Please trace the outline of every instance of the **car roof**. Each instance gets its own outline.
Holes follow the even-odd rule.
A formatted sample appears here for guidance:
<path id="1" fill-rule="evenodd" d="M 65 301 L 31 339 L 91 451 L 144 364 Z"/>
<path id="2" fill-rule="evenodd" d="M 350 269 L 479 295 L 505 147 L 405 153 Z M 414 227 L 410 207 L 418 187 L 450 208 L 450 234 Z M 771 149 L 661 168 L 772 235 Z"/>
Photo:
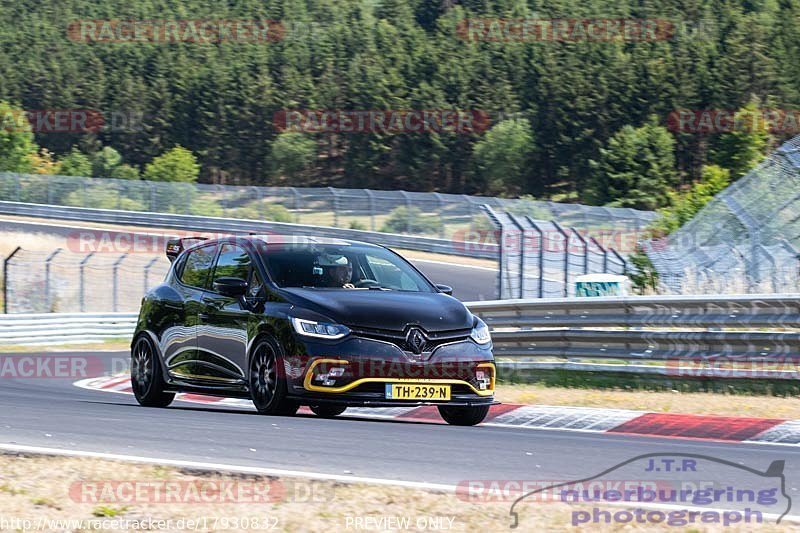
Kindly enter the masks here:
<path id="1" fill-rule="evenodd" d="M 257 234 L 253 235 L 244 236 L 245 239 L 252 240 L 257 240 L 267 245 L 283 245 L 287 244 L 298 245 L 310 245 L 314 244 L 344 246 L 357 245 L 378 248 L 380 247 L 373 244 L 360 241 L 339 239 L 334 238 L 310 236 L 281 234 Z"/>

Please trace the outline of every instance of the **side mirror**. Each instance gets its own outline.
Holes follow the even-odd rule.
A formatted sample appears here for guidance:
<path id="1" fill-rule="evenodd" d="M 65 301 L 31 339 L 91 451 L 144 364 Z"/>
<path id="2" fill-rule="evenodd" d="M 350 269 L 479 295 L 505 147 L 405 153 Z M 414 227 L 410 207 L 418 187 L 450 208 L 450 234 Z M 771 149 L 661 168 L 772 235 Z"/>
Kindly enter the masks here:
<path id="1" fill-rule="evenodd" d="M 213 283 L 213 290 L 225 296 L 236 297 L 244 295 L 246 292 L 248 285 L 246 281 L 242 279 L 233 277 L 219 277 Z"/>
<path id="2" fill-rule="evenodd" d="M 447 295 L 452 295 L 454 289 L 450 286 L 442 284 L 436 284 L 436 287 L 438 291 Z"/>

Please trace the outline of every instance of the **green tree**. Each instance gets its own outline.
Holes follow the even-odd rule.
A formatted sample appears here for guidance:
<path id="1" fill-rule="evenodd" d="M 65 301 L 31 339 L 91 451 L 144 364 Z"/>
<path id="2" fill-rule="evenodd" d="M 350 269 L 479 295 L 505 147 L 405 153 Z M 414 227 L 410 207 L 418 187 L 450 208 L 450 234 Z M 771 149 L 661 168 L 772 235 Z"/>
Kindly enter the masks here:
<path id="1" fill-rule="evenodd" d="M 197 161 L 195 156 L 188 150 L 180 146 L 176 146 L 164 154 L 155 158 L 153 161 L 146 166 L 144 174 L 145 179 L 155 181 L 178 182 L 186 182 L 191 183 L 196 182 L 200 171 L 200 166 Z"/>
<path id="2" fill-rule="evenodd" d="M 137 180 L 140 179 L 140 174 L 139 169 L 133 166 L 126 164 L 120 164 L 112 169 L 109 177 L 117 179 Z"/>
<path id="3" fill-rule="evenodd" d="M 504 196 L 512 196 L 518 194 L 526 189 L 525 179 L 528 171 L 527 163 L 535 149 L 534 138 L 530 123 L 526 118 L 501 121 L 492 128 L 483 139 L 476 143 L 474 150 L 474 158 L 479 172 L 486 185 L 485 191 L 491 194 L 496 194 Z"/>
<path id="4" fill-rule="evenodd" d="M 316 144 L 314 140 L 303 134 L 294 132 L 284 132 L 277 136 L 272 146 L 271 155 L 271 162 L 274 174 L 292 179 L 301 174 L 313 164 L 316 158 Z"/>
<path id="5" fill-rule="evenodd" d="M 660 216 L 654 227 L 655 232 L 660 235 L 668 234 L 678 229 L 690 220 L 710 201 L 730 184 L 730 171 L 716 165 L 703 166 L 701 179 L 689 189 L 683 192 L 669 192 L 670 205 L 658 211 Z"/>
<path id="6" fill-rule="evenodd" d="M 122 164 L 122 157 L 120 153 L 112 147 L 106 146 L 92 157 L 92 176 L 97 177 L 106 178 L 110 177 L 115 168 Z"/>
<path id="7" fill-rule="evenodd" d="M 80 176 L 87 177 L 91 175 L 92 169 L 92 163 L 89 157 L 76 148 L 74 146 L 69 153 L 61 159 L 61 165 L 59 171 L 60 174 L 68 176 Z"/>
<path id="8" fill-rule="evenodd" d="M 30 172 L 32 168 L 32 157 L 37 154 L 38 148 L 35 142 L 31 127 L 23 111 L 0 99 L 0 171 L 19 172 Z"/>
<path id="9" fill-rule="evenodd" d="M 752 99 L 748 104 L 735 113 L 734 118 L 733 131 L 721 133 L 716 141 L 712 156 L 715 163 L 730 170 L 731 176 L 734 181 L 741 177 L 757 165 L 765 156 L 770 139 L 763 116 L 763 110 L 761 110 L 757 99 Z"/>
<path id="10" fill-rule="evenodd" d="M 617 207 L 629 207 L 650 210 L 665 206 L 669 203 L 669 191 L 678 183 L 678 176 L 675 168 L 674 139 L 667 129 L 657 124 L 654 117 L 650 122 L 638 128 L 631 126 L 625 126 L 610 139 L 606 148 L 600 149 L 600 160 L 590 162 L 595 175 L 587 194 L 591 199 L 599 203 Z"/>

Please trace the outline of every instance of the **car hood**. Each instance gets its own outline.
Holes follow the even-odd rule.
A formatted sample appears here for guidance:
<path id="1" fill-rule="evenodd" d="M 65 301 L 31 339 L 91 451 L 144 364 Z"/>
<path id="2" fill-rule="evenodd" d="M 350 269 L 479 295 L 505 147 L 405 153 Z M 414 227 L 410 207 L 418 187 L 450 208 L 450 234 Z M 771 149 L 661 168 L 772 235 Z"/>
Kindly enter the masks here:
<path id="1" fill-rule="evenodd" d="M 371 328 L 401 331 L 409 324 L 417 325 L 430 332 L 472 328 L 473 317 L 466 307 L 457 299 L 441 293 L 432 293 L 345 289 L 310 289 L 292 288 L 283 290 L 288 301 L 296 306 L 305 308 L 323 315 L 338 323 L 353 327 Z"/>

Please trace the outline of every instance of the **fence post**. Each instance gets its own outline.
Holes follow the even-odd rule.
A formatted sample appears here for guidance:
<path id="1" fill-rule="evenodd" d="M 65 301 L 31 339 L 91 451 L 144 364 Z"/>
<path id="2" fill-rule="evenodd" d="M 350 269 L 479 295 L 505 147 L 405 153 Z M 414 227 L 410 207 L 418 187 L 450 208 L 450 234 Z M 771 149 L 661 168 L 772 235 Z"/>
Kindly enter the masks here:
<path id="1" fill-rule="evenodd" d="M 506 214 L 509 219 L 516 226 L 520 232 L 519 243 L 520 243 L 519 252 L 520 252 L 519 265 L 520 272 L 519 277 L 519 298 L 522 299 L 525 297 L 525 252 L 525 229 L 512 213 L 508 212 Z"/>
<path id="2" fill-rule="evenodd" d="M 301 196 L 295 187 L 291 187 L 290 189 L 293 194 L 294 198 L 294 204 L 295 218 L 297 223 L 300 223 L 300 214 L 299 209 L 300 211 Z"/>
<path id="3" fill-rule="evenodd" d="M 411 233 L 412 219 L 412 214 L 411 209 L 412 205 L 411 202 L 410 197 L 406 191 L 402 190 L 401 189 L 400 193 L 403 197 L 405 201 L 406 211 L 406 233 Z"/>
<path id="4" fill-rule="evenodd" d="M 330 186 L 327 188 L 332 197 L 331 202 L 333 211 L 334 221 L 334 227 L 338 227 L 339 217 L 339 208 L 338 195 L 335 189 Z"/>
<path id="5" fill-rule="evenodd" d="M 85 293 L 84 272 L 84 268 L 86 264 L 96 252 L 92 251 L 79 263 L 79 308 L 80 312 L 85 312 Z"/>
<path id="6" fill-rule="evenodd" d="M 431 194 L 433 194 L 438 201 L 438 207 L 440 223 L 440 233 L 439 231 L 440 238 L 445 238 L 445 229 L 444 208 L 445 202 L 442 197 L 441 193 L 435 192 Z"/>
<path id="7" fill-rule="evenodd" d="M 589 254 L 588 248 L 588 244 L 586 238 L 579 233 L 575 228 L 570 228 L 570 231 L 575 235 L 576 235 L 583 245 L 584 253 L 584 258 L 583 273 L 588 275 L 588 252 Z M 569 247 L 569 243 L 567 243 L 567 247 Z"/>
<path id="8" fill-rule="evenodd" d="M 3 305 L 4 313 L 7 314 L 8 312 L 8 267 L 9 263 L 14 256 L 21 250 L 21 246 L 17 246 L 4 260 L 3 273 Z"/>
<path id="9" fill-rule="evenodd" d="M 593 242 L 595 246 L 597 246 L 600 251 L 603 255 L 603 260 L 602 269 L 603 273 L 608 273 L 608 252 L 594 237 L 590 237 L 591 242 Z"/>
<path id="10" fill-rule="evenodd" d="M 564 239 L 564 296 L 567 297 L 569 296 L 569 253 L 568 251 L 569 239 L 567 234 L 564 230 L 556 221 L 552 221 L 551 223 L 562 236 Z"/>
<path id="11" fill-rule="evenodd" d="M 487 203 L 479 207 L 486 212 L 487 216 L 496 229 L 499 228 L 498 247 L 498 265 L 497 288 L 496 294 L 498 299 L 503 299 L 503 280 L 504 258 L 503 246 L 504 240 L 504 225 L 501 223 L 492 209 Z"/>
<path id="12" fill-rule="evenodd" d="M 544 269 L 544 234 L 542 230 L 531 217 L 526 215 L 525 217 L 528 222 L 537 232 L 539 236 L 539 256 L 538 260 L 539 282 L 539 298 L 544 298 L 544 284 L 545 280 Z"/>
<path id="13" fill-rule="evenodd" d="M 121 255 L 119 259 L 114 262 L 112 268 L 113 268 L 112 275 L 113 282 L 112 303 L 112 310 L 117 313 L 118 309 L 118 268 L 123 261 L 127 258 L 128 254 L 126 253 Z"/>
<path id="14" fill-rule="evenodd" d="M 61 248 L 58 248 L 48 256 L 45 261 L 45 281 L 44 285 L 46 312 L 52 312 L 51 305 L 50 276 L 50 270 L 52 261 L 59 253 L 63 251 Z"/>
<path id="15" fill-rule="evenodd" d="M 365 188 L 365 192 L 368 198 L 368 207 L 370 215 L 370 225 L 371 231 L 375 232 L 375 203 L 374 194 L 371 190 Z"/>
<path id="16" fill-rule="evenodd" d="M 146 294 L 149 289 L 149 272 L 151 268 L 155 263 L 159 259 L 156 257 L 149 261 L 144 268 L 144 293 Z"/>

